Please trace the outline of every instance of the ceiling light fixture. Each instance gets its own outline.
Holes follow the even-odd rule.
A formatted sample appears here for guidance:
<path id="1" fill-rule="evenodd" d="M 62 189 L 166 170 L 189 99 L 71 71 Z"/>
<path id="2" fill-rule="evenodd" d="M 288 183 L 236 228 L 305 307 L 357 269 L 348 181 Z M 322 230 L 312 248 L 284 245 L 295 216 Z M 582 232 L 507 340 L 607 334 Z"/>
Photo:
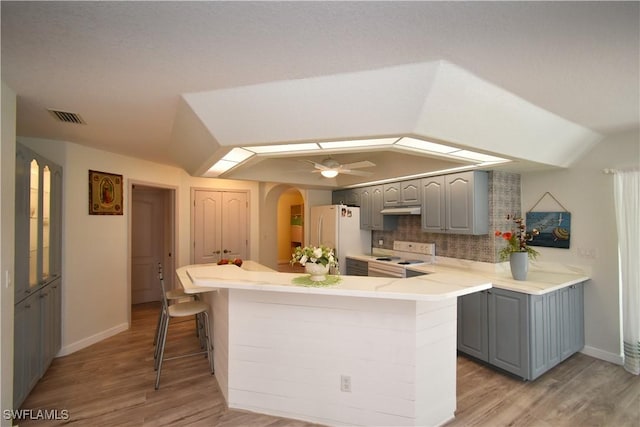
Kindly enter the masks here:
<path id="1" fill-rule="evenodd" d="M 338 175 L 338 171 L 334 170 L 323 170 L 319 173 L 324 177 L 329 178 L 333 178 L 337 176 Z"/>
<path id="2" fill-rule="evenodd" d="M 217 176 L 221 174 L 243 162 L 256 154 L 242 148 L 236 147 L 230 151 L 221 159 L 217 162 L 208 170 L 207 174 Z"/>
<path id="3" fill-rule="evenodd" d="M 306 151 L 321 150 L 317 143 L 300 143 L 298 144 L 290 144 L 270 145 L 243 147 L 246 151 L 247 150 L 251 151 L 257 154 L 282 153 L 302 151 Z"/>
<path id="4" fill-rule="evenodd" d="M 483 167 L 495 164 L 510 162 L 511 160 L 459 148 L 412 137 L 387 137 L 380 138 L 299 143 L 237 147 L 233 149 L 208 170 L 208 176 L 217 176 L 242 163 L 254 155 L 267 157 L 292 156 L 300 152 L 355 151 L 359 148 L 374 148 L 383 149 L 388 148 L 416 153 L 457 160 L 466 163 L 465 168 L 472 167 Z M 335 178 L 340 171 L 330 169 L 321 171 L 322 176 L 328 178 Z"/>

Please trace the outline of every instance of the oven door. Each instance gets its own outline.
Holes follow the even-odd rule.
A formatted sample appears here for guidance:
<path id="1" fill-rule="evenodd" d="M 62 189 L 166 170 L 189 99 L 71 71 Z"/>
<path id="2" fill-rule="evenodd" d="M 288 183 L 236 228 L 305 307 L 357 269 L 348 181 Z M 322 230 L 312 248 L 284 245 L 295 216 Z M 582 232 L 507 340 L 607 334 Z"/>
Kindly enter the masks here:
<path id="1" fill-rule="evenodd" d="M 394 263 L 386 262 L 378 262 L 368 261 L 368 277 L 384 277 L 405 278 L 405 268 L 402 266 Z"/>

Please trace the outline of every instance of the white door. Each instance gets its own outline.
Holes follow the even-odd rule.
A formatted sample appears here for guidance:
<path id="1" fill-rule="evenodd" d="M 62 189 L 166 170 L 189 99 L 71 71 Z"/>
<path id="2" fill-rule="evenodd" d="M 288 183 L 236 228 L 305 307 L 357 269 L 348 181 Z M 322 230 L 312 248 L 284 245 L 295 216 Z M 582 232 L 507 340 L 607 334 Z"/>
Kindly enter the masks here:
<path id="1" fill-rule="evenodd" d="M 194 263 L 214 263 L 222 259 L 247 258 L 248 250 L 248 213 L 247 192 L 236 192 L 201 190 L 194 190 L 194 206 L 193 225 Z"/>
<path id="2" fill-rule="evenodd" d="M 131 261 L 132 269 L 131 274 L 132 304 L 136 304 L 151 301 L 157 301 L 161 299 L 159 284 L 157 276 L 157 263 L 164 261 L 163 252 L 165 217 L 165 210 L 163 190 L 137 190 L 132 190 L 132 257 Z"/>
<path id="3" fill-rule="evenodd" d="M 222 257 L 229 259 L 239 258 L 246 259 L 247 255 L 248 238 L 247 234 L 248 224 L 248 210 L 247 193 L 241 192 L 222 192 Z"/>

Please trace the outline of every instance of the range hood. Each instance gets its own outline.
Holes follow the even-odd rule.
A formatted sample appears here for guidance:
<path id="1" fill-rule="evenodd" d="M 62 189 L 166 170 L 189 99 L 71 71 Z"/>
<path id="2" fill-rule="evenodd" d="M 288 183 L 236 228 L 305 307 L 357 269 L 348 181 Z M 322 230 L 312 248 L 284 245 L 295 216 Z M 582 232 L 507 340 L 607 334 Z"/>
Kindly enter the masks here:
<path id="1" fill-rule="evenodd" d="M 421 206 L 410 206 L 408 207 L 387 208 L 381 210 L 381 214 L 386 215 L 421 215 Z"/>

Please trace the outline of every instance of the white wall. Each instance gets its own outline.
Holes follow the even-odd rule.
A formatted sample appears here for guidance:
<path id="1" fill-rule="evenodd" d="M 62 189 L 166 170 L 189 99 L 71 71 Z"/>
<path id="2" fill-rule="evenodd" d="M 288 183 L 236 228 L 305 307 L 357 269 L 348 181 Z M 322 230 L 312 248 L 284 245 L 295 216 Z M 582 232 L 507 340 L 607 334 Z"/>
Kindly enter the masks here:
<path id="1" fill-rule="evenodd" d="M 616 363 L 621 363 L 618 261 L 615 215 L 613 193 L 613 176 L 602 173 L 603 168 L 639 167 L 640 159 L 640 135 L 638 131 L 619 134 L 605 139 L 569 169 L 526 173 L 522 175 L 522 212 L 529 211 L 542 195 L 548 191 L 572 214 L 570 249 L 539 248 L 541 256 L 538 260 L 583 266 L 590 270 L 592 279 L 585 285 L 585 353 Z M 546 197 L 534 210 L 539 211 L 555 211 L 562 210 L 551 198 Z"/>
<path id="2" fill-rule="evenodd" d="M 176 187 L 176 213 L 177 229 L 176 267 L 191 263 L 190 230 L 190 187 L 246 189 L 250 190 L 250 257 L 258 257 L 257 228 L 258 187 L 256 183 L 190 177 L 181 169 L 97 150 L 72 143 L 37 139 L 18 138 L 18 140 L 53 161 L 63 166 L 63 330 L 61 354 L 68 354 L 128 328 L 129 300 L 129 217 L 129 181 Z M 124 175 L 124 214 L 120 216 L 88 214 L 88 169 Z"/>
<path id="3" fill-rule="evenodd" d="M 14 287 L 11 281 L 14 276 L 15 185 L 15 140 L 16 118 L 16 94 L 2 82 L 1 87 L 0 179 L 0 305 L 0 409 L 13 409 L 13 383 Z M 0 417 L 0 426 L 11 425 L 10 421 Z"/>

